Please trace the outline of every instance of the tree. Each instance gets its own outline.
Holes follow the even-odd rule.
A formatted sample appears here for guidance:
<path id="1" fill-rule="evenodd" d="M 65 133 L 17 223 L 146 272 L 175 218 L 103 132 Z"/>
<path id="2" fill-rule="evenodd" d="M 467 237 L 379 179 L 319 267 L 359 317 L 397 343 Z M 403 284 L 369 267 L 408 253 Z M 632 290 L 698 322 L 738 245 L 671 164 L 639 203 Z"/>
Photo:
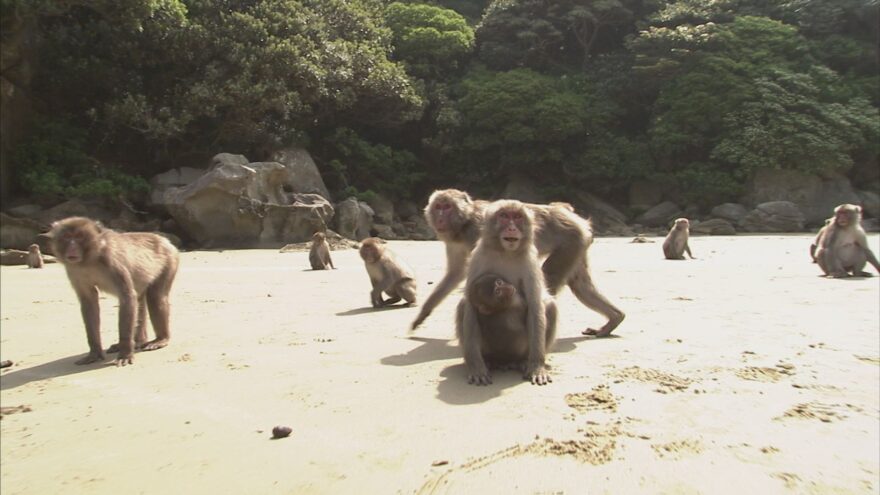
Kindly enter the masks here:
<path id="1" fill-rule="evenodd" d="M 458 68 L 463 59 L 472 52 L 474 41 L 474 33 L 463 17 L 452 10 L 424 4 L 407 4 L 393 1 L 385 10 L 385 19 L 392 32 L 395 57 L 406 62 L 408 67 L 408 72 L 418 77 L 434 79 L 443 79 L 452 71 Z"/>

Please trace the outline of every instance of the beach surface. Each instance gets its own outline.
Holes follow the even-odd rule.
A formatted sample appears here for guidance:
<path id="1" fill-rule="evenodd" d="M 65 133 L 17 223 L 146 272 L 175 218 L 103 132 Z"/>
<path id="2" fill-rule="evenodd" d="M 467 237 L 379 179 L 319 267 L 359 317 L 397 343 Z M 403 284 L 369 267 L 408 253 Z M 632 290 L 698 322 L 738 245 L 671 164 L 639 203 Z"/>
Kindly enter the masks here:
<path id="1" fill-rule="evenodd" d="M 15 362 L 0 373 L 0 491 L 5 495 L 27 494 L 420 493 L 673 493 L 677 494 L 876 493 L 880 490 L 880 276 L 848 280 L 825 279 L 807 254 L 812 235 L 691 237 L 695 260 L 664 261 L 659 236 L 642 245 L 623 238 L 597 238 L 589 254 L 598 288 L 628 315 L 610 339 L 581 336 L 582 329 L 603 325 L 605 318 L 580 304 L 567 289 L 560 294 L 558 340 L 549 358 L 553 383 L 533 386 L 512 370 L 495 372 L 491 386 L 469 386 L 452 324 L 460 289 L 445 300 L 412 336 L 407 333 L 418 307 L 370 308 L 368 277 L 355 249 L 331 253 L 338 270 L 310 271 L 307 252 L 280 253 L 276 250 L 184 252 L 172 295 L 172 342 L 166 349 L 136 354 L 134 366 L 73 365 L 88 350 L 78 304 L 60 263 L 36 271 L 18 266 L 0 268 L 0 359 Z M 416 270 L 421 301 L 442 277 L 446 262 L 441 242 L 399 241 L 388 245 Z M 117 301 L 101 296 L 104 347 L 116 342 Z M 290 437 L 272 440 L 272 428 L 280 425 L 292 428 Z M 872 233 L 871 246 L 880 255 L 880 238 Z"/>

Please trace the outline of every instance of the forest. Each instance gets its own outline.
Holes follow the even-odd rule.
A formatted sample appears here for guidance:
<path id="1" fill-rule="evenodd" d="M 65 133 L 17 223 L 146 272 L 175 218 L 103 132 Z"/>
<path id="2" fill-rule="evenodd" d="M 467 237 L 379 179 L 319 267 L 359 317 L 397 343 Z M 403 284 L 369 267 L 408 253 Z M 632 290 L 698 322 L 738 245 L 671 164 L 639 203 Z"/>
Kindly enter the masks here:
<path id="1" fill-rule="evenodd" d="M 864 189 L 880 189 L 875 176 L 880 141 L 877 0 L 450 0 L 441 1 L 313 0 L 1 0 L 4 50 L 22 33 L 28 33 L 30 111 L 25 130 L 7 154 L 14 168 L 13 191 L 31 198 L 135 195 L 146 189 L 149 177 L 177 166 L 202 166 L 217 152 L 241 153 L 257 161 L 284 146 L 300 146 L 311 152 L 332 195 L 362 197 L 377 193 L 396 200 L 419 200 L 436 187 L 455 186 L 486 197 L 497 195 L 511 175 L 527 176 L 545 194 L 562 199 L 577 191 L 588 191 L 615 202 L 635 179 L 675 184 L 686 203 L 705 207 L 739 198 L 748 179 L 760 169 L 790 169 L 815 174 L 846 173 Z M 3 83 L 15 85 L 23 69 L 4 54 Z"/>

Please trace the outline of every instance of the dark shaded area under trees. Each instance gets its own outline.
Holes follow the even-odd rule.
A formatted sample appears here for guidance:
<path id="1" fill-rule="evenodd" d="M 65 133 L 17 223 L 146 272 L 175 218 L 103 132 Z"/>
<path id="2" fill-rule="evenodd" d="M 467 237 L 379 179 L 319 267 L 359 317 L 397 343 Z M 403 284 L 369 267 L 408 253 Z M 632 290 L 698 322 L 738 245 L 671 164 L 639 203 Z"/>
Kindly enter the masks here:
<path id="1" fill-rule="evenodd" d="M 310 150 L 333 194 L 382 194 L 391 198 L 420 200 L 435 187 L 456 186 L 484 195 L 499 194 L 512 172 L 532 178 L 538 188 L 561 200 L 578 191 L 589 191 L 621 203 L 632 180 L 643 179 L 676 183 L 687 203 L 706 207 L 739 197 L 748 178 L 759 168 L 783 168 L 815 173 L 849 173 L 866 189 L 880 189 L 875 173 L 880 140 L 878 55 L 878 2 L 874 0 L 556 0 L 450 0 L 433 2 L 362 0 L 138 0 L 128 1 L 2 0 L 4 57 L 2 78 L 14 82 L 20 32 L 30 32 L 28 94 L 32 104 L 31 123 L 4 160 L 14 165 L 14 192 L 36 198 L 140 194 L 150 176 L 174 167 L 202 165 L 217 152 L 240 153 L 258 161 L 283 146 L 296 145 Z"/>

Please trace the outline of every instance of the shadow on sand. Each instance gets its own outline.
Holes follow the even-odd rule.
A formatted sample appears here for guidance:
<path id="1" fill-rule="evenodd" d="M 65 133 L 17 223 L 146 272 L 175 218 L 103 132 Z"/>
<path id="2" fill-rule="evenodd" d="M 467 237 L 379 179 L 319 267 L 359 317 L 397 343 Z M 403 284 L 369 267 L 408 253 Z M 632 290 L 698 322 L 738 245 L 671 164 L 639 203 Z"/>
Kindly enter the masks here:
<path id="1" fill-rule="evenodd" d="M 413 305 L 399 304 L 395 304 L 376 308 L 371 306 L 367 307 L 358 308 L 336 313 L 337 316 L 350 316 L 363 314 L 373 312 L 385 311 L 389 310 L 404 309 L 414 307 Z"/>
<path id="2" fill-rule="evenodd" d="M 74 364 L 77 357 L 83 357 L 79 354 L 59 359 L 27 368 L 14 370 L 6 373 L 0 376 L 0 390 L 9 390 L 33 382 L 97 370 L 105 366 L 115 366 L 112 357 L 102 363 L 95 363 L 87 365 L 78 365 Z"/>

